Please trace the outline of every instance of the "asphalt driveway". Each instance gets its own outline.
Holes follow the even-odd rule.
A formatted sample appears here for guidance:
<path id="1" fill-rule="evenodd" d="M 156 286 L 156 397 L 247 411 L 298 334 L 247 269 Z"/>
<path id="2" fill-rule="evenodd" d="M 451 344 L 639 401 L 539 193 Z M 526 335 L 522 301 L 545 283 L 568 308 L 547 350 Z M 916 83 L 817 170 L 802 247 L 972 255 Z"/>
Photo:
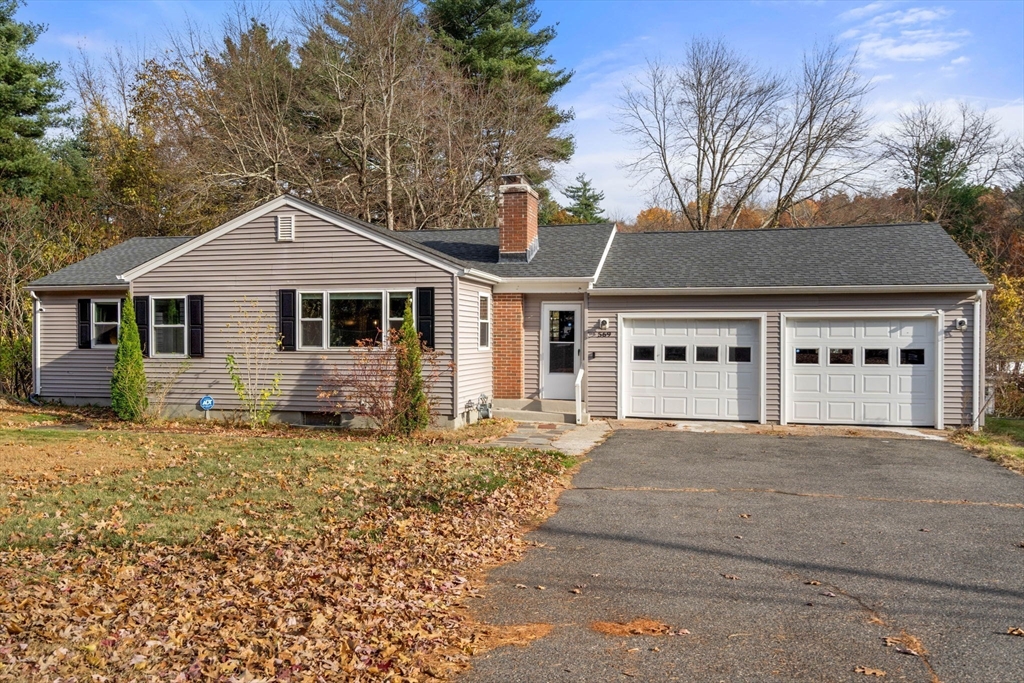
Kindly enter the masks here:
<path id="1" fill-rule="evenodd" d="M 552 624 L 552 632 L 526 646 L 504 646 L 476 658 L 464 681 L 870 681 L 872 672 L 886 672 L 884 680 L 1024 682 L 1024 638 L 1006 634 L 1010 627 L 1024 628 L 1024 478 L 943 442 L 898 439 L 700 434 L 663 431 L 619 431 L 594 451 L 559 502 L 559 512 L 529 537 L 538 544 L 522 561 L 491 572 L 484 599 L 474 602 L 474 616 L 492 624 Z M 689 635 L 612 637 L 591 630 L 594 621 L 626 622 L 639 617 L 653 619 Z M 899 652 L 917 649 L 922 657 Z"/>

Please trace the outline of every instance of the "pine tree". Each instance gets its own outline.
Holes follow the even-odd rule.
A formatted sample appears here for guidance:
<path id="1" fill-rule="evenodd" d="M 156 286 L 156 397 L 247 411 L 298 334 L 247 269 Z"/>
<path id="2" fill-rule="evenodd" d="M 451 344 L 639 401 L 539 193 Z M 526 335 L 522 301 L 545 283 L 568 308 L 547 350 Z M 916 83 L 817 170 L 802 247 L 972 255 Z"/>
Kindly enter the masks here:
<path id="1" fill-rule="evenodd" d="M 581 173 L 576 178 L 576 185 L 567 187 L 563 193 L 574 202 L 565 209 L 568 213 L 583 223 L 595 223 L 601 221 L 603 212 L 599 205 L 605 198 L 604 193 L 595 191 L 592 185 L 585 175 Z"/>
<path id="2" fill-rule="evenodd" d="M 127 297 L 122 308 L 121 322 L 111 382 L 111 405 L 118 417 L 125 421 L 136 422 L 142 419 L 148 406 L 146 377 L 139 333 L 131 296 Z"/>
<path id="3" fill-rule="evenodd" d="M 429 404 L 424 389 L 422 374 L 422 355 L 421 342 L 414 323 L 411 300 L 406 303 L 402 326 L 399 333 L 395 389 L 395 402 L 399 409 L 398 422 L 398 432 L 408 435 L 419 429 L 428 428 L 430 421 Z"/>
<path id="4" fill-rule="evenodd" d="M 60 104 L 63 84 L 57 79 L 58 64 L 34 59 L 27 52 L 45 29 L 44 25 L 18 22 L 13 18 L 21 2 L 17 0 L 0 0 L 0 190 L 21 196 L 37 196 L 44 192 L 52 171 L 53 162 L 45 144 L 45 136 L 48 129 L 60 123 L 59 116 L 67 111 L 67 107 Z"/>

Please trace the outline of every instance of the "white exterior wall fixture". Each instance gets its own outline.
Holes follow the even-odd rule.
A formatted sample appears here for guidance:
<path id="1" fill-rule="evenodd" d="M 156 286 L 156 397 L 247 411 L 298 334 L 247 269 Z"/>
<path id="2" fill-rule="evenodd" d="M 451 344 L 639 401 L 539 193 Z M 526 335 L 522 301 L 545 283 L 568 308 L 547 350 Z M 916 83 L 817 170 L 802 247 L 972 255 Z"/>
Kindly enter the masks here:
<path id="1" fill-rule="evenodd" d="M 625 321 L 636 319 L 671 319 L 694 320 L 706 319 L 717 320 L 759 320 L 759 334 L 758 403 L 758 423 L 766 424 L 767 385 L 766 378 L 767 356 L 767 312 L 721 311 L 692 311 L 690 312 L 643 312 L 619 313 L 617 317 L 617 399 L 617 419 L 621 420 L 625 418 L 626 372 L 627 363 L 625 359 Z"/>
<path id="2" fill-rule="evenodd" d="M 780 312 L 781 377 L 780 392 L 780 425 L 789 425 L 787 379 L 790 367 L 788 348 L 789 341 L 787 319 L 838 319 L 931 318 L 935 319 L 936 364 L 934 381 L 935 385 L 935 428 L 944 430 L 944 394 L 943 389 L 944 367 L 944 339 L 945 315 L 942 310 L 926 311 L 833 311 L 824 310 L 809 312 Z"/>

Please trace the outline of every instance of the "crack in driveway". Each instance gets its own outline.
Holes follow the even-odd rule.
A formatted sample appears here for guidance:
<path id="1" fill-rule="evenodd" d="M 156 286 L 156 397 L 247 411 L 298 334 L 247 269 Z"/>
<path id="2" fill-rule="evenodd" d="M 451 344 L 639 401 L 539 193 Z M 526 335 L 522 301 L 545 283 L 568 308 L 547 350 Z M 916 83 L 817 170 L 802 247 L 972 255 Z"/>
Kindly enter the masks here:
<path id="1" fill-rule="evenodd" d="M 984 506 L 1024 510 L 1024 503 L 1010 503 L 994 501 L 951 500 L 931 499 L 910 499 L 864 496 L 807 492 L 797 492 L 766 488 L 703 488 L 627 487 L 604 486 L 588 487 L 571 487 L 571 490 L 590 491 L 637 492 L 673 493 L 765 493 L 798 497 L 863 501 L 870 502 L 885 502 L 946 505 Z"/>

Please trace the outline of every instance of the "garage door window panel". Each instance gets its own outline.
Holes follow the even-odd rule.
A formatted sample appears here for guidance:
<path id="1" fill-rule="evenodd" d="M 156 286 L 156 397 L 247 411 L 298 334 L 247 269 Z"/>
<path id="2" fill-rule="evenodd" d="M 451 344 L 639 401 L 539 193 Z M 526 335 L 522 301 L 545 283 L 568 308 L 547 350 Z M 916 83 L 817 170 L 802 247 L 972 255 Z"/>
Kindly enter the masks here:
<path id="1" fill-rule="evenodd" d="M 648 361 L 653 362 L 655 359 L 655 346 L 634 345 L 633 350 L 633 361 Z"/>
<path id="2" fill-rule="evenodd" d="M 751 363 L 751 347 L 744 346 L 742 347 L 737 346 L 728 348 L 728 361 L 731 363 Z"/>
<path id="3" fill-rule="evenodd" d="M 841 348 L 839 349 L 829 349 L 829 365 L 854 365 L 854 348 Z"/>
<path id="4" fill-rule="evenodd" d="M 802 347 L 795 349 L 795 363 L 799 365 L 820 365 L 820 348 L 810 348 Z"/>
<path id="5" fill-rule="evenodd" d="M 667 362 L 687 362 L 687 346 L 664 346 L 664 360 Z"/>
<path id="6" fill-rule="evenodd" d="M 900 349 L 900 353 L 899 362 L 901 366 L 906 365 L 925 365 L 925 349 Z"/>
<path id="7" fill-rule="evenodd" d="M 696 346 L 695 361 L 699 363 L 717 363 L 719 360 L 719 346 Z"/>
<path id="8" fill-rule="evenodd" d="M 889 365 L 889 349 L 864 349 L 864 365 L 878 365 L 885 366 Z"/>

